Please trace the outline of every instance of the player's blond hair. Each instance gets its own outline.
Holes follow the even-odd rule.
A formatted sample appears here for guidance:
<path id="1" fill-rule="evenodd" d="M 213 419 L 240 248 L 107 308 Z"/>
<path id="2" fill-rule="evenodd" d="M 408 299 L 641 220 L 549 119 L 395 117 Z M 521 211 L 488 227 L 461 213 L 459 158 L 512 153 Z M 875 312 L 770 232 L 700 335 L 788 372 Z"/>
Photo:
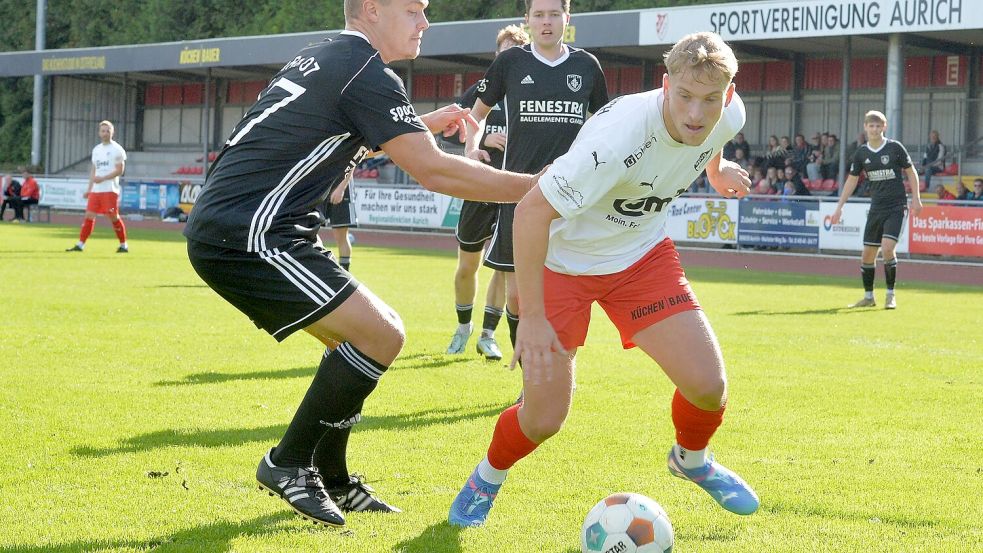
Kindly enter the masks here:
<path id="1" fill-rule="evenodd" d="M 732 50 L 718 34 L 710 32 L 700 32 L 687 35 L 678 41 L 664 56 L 665 66 L 670 77 L 690 72 L 697 81 L 707 83 L 730 83 L 738 70 L 738 62 Z"/>
<path id="2" fill-rule="evenodd" d="M 112 134 L 113 131 L 114 133 L 115 128 L 113 123 L 108 120 L 104 120 L 100 122 L 98 126 L 100 127 L 104 126 L 108 126 Z"/>
<path id="3" fill-rule="evenodd" d="M 562 8 L 565 13 L 570 14 L 570 4 L 571 4 L 570 0 L 562 0 Z M 525 0 L 526 10 L 527 15 L 530 13 L 533 1 L 534 0 Z"/>
<path id="4" fill-rule="evenodd" d="M 508 25 L 499 31 L 496 38 L 496 50 L 498 50 L 504 42 L 509 41 L 517 45 L 524 45 L 529 43 L 530 41 L 529 35 L 523 29 L 516 25 Z"/>
<path id="5" fill-rule="evenodd" d="M 876 110 L 869 110 L 865 115 L 864 122 L 865 124 L 875 122 L 879 122 L 885 125 L 887 124 L 887 119 L 885 115 L 881 112 Z"/>

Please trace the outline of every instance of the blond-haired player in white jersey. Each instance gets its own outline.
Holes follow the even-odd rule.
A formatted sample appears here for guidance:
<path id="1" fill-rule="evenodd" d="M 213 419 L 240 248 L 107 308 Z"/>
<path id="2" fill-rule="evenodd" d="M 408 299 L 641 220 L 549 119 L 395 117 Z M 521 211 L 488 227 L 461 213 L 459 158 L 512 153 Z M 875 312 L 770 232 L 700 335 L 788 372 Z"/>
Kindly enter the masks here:
<path id="1" fill-rule="evenodd" d="M 119 241 L 117 253 L 129 253 L 125 225 L 119 215 L 118 208 L 120 193 L 119 177 L 123 174 L 125 169 L 126 153 L 122 146 L 113 140 L 114 126 L 109 120 L 99 122 L 100 143 L 93 148 L 91 156 L 91 163 L 88 189 L 83 196 L 87 201 L 85 216 L 81 227 L 79 241 L 66 251 L 75 252 L 84 251 L 85 243 L 94 229 L 96 214 L 102 214 L 109 218 Z"/>
<path id="2" fill-rule="evenodd" d="M 593 302 L 599 303 L 619 330 L 624 348 L 637 346 L 658 364 L 678 388 L 671 403 L 677 443 L 669 451 L 668 463 L 671 474 L 695 482 L 728 511 L 746 516 L 759 508 L 758 496 L 741 478 L 708 455 L 708 442 L 722 421 L 727 395 L 726 376 L 719 344 L 688 283 L 673 244 L 664 230 L 668 206 L 705 169 L 712 186 L 725 197 L 744 197 L 751 184 L 746 171 L 721 157 L 722 146 L 744 126 L 745 110 L 732 82 L 738 66 L 732 50 L 714 33 L 698 33 L 685 36 L 666 55 L 667 72 L 661 89 L 621 97 L 609 103 L 584 125 L 568 153 L 558 158 L 519 204 L 515 219 L 515 264 L 522 312 L 513 361 L 522 360 L 524 401 L 504 411 L 497 422 L 487 457 L 479 464 L 450 508 L 450 522 L 462 526 L 482 524 L 511 466 L 561 429 L 570 409 L 576 351 L 586 337 Z"/>

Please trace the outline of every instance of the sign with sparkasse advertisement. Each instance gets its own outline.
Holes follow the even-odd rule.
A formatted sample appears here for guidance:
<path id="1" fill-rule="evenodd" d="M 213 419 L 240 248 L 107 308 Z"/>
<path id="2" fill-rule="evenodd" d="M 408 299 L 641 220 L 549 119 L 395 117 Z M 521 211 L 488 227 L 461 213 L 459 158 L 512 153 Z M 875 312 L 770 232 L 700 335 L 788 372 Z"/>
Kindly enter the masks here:
<path id="1" fill-rule="evenodd" d="M 737 226 L 739 207 L 736 199 L 677 198 L 668 206 L 667 232 L 670 238 L 677 242 L 693 242 L 723 244 L 737 244 Z"/>
<path id="2" fill-rule="evenodd" d="M 82 195 L 88 190 L 88 178 L 81 178 L 37 177 L 40 191 L 39 204 L 58 209 L 85 210 L 88 202 Z"/>
<path id="3" fill-rule="evenodd" d="M 808 249 L 818 249 L 820 220 L 818 203 L 810 201 L 764 200 L 746 200 L 739 202 L 739 215 L 738 238 L 740 246 L 757 246 Z"/>
<path id="4" fill-rule="evenodd" d="M 870 206 L 870 202 L 849 202 L 844 205 L 839 224 L 832 225 L 832 215 L 835 210 L 836 202 L 823 202 L 820 206 L 820 215 L 822 222 L 819 231 L 819 248 L 825 250 L 863 251 L 863 235 Z M 903 231 L 897 246 L 896 251 L 900 253 L 908 253 L 909 232 Z"/>
<path id="5" fill-rule="evenodd" d="M 925 206 L 920 214 L 909 219 L 910 253 L 983 257 L 983 208 L 975 207 L 937 205 L 935 206 Z"/>
<path id="6" fill-rule="evenodd" d="M 456 228 L 460 213 L 461 200 L 420 188 L 402 188 L 378 185 L 359 185 L 352 187 L 352 201 L 355 205 L 360 224 L 420 228 Z"/>

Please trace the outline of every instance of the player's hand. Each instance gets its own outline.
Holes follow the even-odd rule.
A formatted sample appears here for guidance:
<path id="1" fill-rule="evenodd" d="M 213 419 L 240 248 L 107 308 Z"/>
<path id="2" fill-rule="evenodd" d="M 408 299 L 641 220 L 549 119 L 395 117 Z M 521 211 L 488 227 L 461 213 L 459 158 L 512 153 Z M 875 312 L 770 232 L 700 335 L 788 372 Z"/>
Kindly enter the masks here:
<path id="1" fill-rule="evenodd" d="M 721 159 L 719 172 L 712 177 L 707 173 L 708 180 L 711 186 L 721 195 L 726 198 L 742 198 L 750 193 L 751 183 L 748 172 L 735 163 L 727 160 Z"/>
<path id="2" fill-rule="evenodd" d="M 553 356 L 554 352 L 567 355 L 554 330 L 545 316 L 532 316 L 524 317 L 520 315 L 513 357 L 510 364 L 510 369 L 514 369 L 517 363 L 521 361 L 521 365 L 526 379 L 531 384 L 536 385 L 552 381 L 554 377 L 553 371 L 554 367 Z"/>
<path id="3" fill-rule="evenodd" d="M 923 208 L 922 201 L 921 203 L 920 198 L 913 198 L 911 204 L 911 210 L 912 214 L 916 216 L 920 214 Z"/>
<path id="4" fill-rule="evenodd" d="M 485 137 L 484 141 L 484 145 L 490 148 L 494 148 L 504 152 L 507 138 L 505 134 L 501 133 L 490 133 Z"/>
<path id="5" fill-rule="evenodd" d="M 831 225 L 836 225 L 840 222 L 842 215 L 842 207 L 838 206 L 834 211 L 830 218 Z"/>
<path id="6" fill-rule="evenodd" d="M 93 177 L 93 183 L 99 183 L 103 182 L 103 179 L 101 178 L 102 177 L 97 176 Z"/>
<path id="7" fill-rule="evenodd" d="M 491 161 L 490 156 L 487 151 L 481 149 L 477 149 L 468 153 L 467 157 L 473 160 L 485 163 L 490 163 Z"/>
<path id="8" fill-rule="evenodd" d="M 472 132 L 477 129 L 478 123 L 470 113 L 470 108 L 464 108 L 456 104 L 452 104 L 423 115 L 421 119 L 431 132 L 442 133 L 444 137 L 449 137 L 457 133 L 461 142 L 466 141 L 468 132 Z"/>
<path id="9" fill-rule="evenodd" d="M 88 199 L 89 195 L 89 192 L 84 192 L 82 196 L 83 199 Z"/>
<path id="10" fill-rule="evenodd" d="M 336 205 L 340 204 L 344 197 L 344 188 L 339 185 L 332 191 L 329 197 L 330 204 Z"/>

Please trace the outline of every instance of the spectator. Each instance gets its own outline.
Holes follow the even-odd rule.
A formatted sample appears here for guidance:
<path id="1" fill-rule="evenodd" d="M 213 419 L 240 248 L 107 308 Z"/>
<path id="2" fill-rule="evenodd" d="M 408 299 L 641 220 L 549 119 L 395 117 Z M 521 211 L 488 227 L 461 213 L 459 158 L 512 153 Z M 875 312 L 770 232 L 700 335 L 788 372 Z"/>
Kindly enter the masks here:
<path id="1" fill-rule="evenodd" d="M 838 138 L 834 133 L 827 136 L 826 145 L 823 150 L 822 159 L 820 166 L 820 174 L 823 179 L 837 178 L 840 163 Z"/>
<path id="2" fill-rule="evenodd" d="M 21 183 L 8 175 L 3 178 L 5 185 L 2 190 L 3 200 L 2 205 L 0 205 L 0 221 L 2 221 L 5 212 L 8 206 L 12 206 L 16 200 L 16 198 L 20 198 L 21 187 Z"/>
<path id="3" fill-rule="evenodd" d="M 750 165 L 749 159 L 746 157 L 745 150 L 739 148 L 735 150 L 735 158 L 731 161 L 733 161 L 746 171 L 749 171 Z"/>
<path id="4" fill-rule="evenodd" d="M 751 151 L 749 143 L 746 141 L 743 133 L 737 133 L 734 138 L 723 147 L 723 156 L 725 159 L 733 161 L 737 159 L 736 151 L 743 151 L 743 155 L 744 159 L 751 160 Z"/>
<path id="5" fill-rule="evenodd" d="M 757 194 L 768 194 L 767 188 L 768 189 L 767 183 L 765 176 L 760 167 L 754 169 L 751 173 L 752 193 Z"/>
<path id="6" fill-rule="evenodd" d="M 934 175 L 944 171 L 946 151 L 944 144 L 941 143 L 938 130 L 931 130 L 929 136 L 929 142 L 926 148 L 926 152 L 925 156 L 922 160 L 922 167 L 927 188 L 931 186 L 931 177 Z"/>
<path id="7" fill-rule="evenodd" d="M 768 140 L 768 150 L 766 154 L 766 167 L 770 167 L 778 169 L 783 169 L 785 165 L 785 160 L 788 154 L 787 147 L 787 137 L 785 137 L 785 145 L 783 145 L 775 135 L 771 135 Z"/>
<path id="8" fill-rule="evenodd" d="M 20 170 L 24 179 L 18 190 L 11 187 L 13 194 L 9 194 L 7 200 L 4 201 L 4 205 L 10 204 L 14 211 L 14 218 L 11 222 L 19 223 L 24 221 L 24 207 L 38 204 L 40 196 L 40 189 L 29 168 L 23 166 Z M 2 207 L 0 207 L 0 216 L 2 216 Z"/>
<path id="9" fill-rule="evenodd" d="M 811 147 L 806 143 L 804 136 L 801 134 L 795 134 L 794 143 L 789 158 L 799 174 L 805 174 L 811 151 Z"/>
<path id="10" fill-rule="evenodd" d="M 820 168 L 823 161 L 824 152 L 827 142 L 827 133 L 821 135 L 818 133 L 813 136 L 814 143 L 811 147 L 809 154 L 808 162 L 806 166 L 806 173 L 810 181 L 818 181 L 822 180 L 821 172 Z"/>
<path id="11" fill-rule="evenodd" d="M 784 168 L 784 178 L 781 184 L 781 192 L 783 196 L 795 195 L 798 196 L 810 196 L 811 194 L 799 174 L 794 165 L 789 165 Z"/>
<path id="12" fill-rule="evenodd" d="M 849 144 L 846 149 L 846 158 L 848 161 L 853 159 L 854 155 L 858 148 L 866 143 L 866 133 L 862 131 L 858 135 L 857 139 Z"/>
<path id="13" fill-rule="evenodd" d="M 959 182 L 956 197 L 956 199 L 962 201 L 975 199 L 974 193 L 967 189 L 964 183 Z"/>
<path id="14" fill-rule="evenodd" d="M 978 202 L 983 202 L 983 179 L 974 179 L 974 189 L 972 193 L 967 194 L 967 199 Z"/>
<path id="15" fill-rule="evenodd" d="M 957 200 L 956 196 L 947 190 L 944 185 L 940 183 L 936 188 L 936 194 L 939 200 Z"/>

